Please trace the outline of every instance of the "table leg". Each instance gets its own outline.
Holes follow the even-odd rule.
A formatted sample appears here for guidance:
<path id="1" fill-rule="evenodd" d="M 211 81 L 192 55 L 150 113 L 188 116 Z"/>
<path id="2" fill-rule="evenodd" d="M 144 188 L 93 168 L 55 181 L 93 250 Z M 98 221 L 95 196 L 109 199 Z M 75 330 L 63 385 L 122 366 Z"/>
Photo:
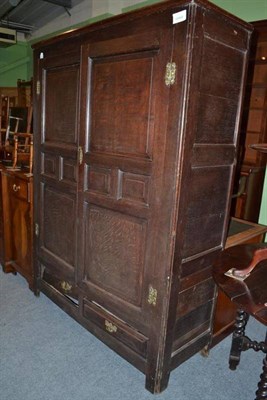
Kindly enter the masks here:
<path id="1" fill-rule="evenodd" d="M 235 323 L 235 326 L 232 338 L 232 342 L 229 359 L 229 367 L 231 370 L 235 370 L 239 363 L 240 359 L 241 351 L 242 351 L 243 339 L 245 335 L 245 329 L 250 315 L 241 309 L 240 308 L 237 312 Z"/>
<path id="2" fill-rule="evenodd" d="M 266 355 L 263 361 L 263 370 L 261 375 L 260 376 L 260 380 L 258 384 L 258 389 L 256 392 L 256 399 L 254 400 L 258 400 L 267 399 L 267 355 Z M 267 330 L 266 332 L 266 336 L 265 340 L 266 346 L 265 352 L 267 352 Z"/>

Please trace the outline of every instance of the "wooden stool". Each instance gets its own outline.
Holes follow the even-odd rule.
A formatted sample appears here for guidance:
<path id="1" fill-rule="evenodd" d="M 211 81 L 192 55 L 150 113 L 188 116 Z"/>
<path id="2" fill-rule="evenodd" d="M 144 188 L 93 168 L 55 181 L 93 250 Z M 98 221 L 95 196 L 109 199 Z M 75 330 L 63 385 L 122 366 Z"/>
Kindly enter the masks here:
<path id="1" fill-rule="evenodd" d="M 213 266 L 213 276 L 216 283 L 233 302 L 237 304 L 238 308 L 229 359 L 229 365 L 230 369 L 235 370 L 240 360 L 241 352 L 250 349 L 267 353 L 267 331 L 265 341 L 259 342 L 252 340 L 245 335 L 245 329 L 249 316 L 252 316 L 267 327 L 267 243 L 264 244 L 247 244 L 235 246 L 223 251 Z M 267 399 L 267 355 L 266 355 L 263 361 L 263 369 L 256 393 L 256 400 Z"/>

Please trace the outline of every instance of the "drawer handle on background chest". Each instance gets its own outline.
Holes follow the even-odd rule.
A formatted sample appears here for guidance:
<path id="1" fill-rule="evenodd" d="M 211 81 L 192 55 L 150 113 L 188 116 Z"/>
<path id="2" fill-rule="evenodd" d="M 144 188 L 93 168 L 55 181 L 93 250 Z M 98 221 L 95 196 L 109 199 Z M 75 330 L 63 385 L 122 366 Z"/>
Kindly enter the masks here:
<path id="1" fill-rule="evenodd" d="M 108 332 L 113 333 L 117 332 L 117 326 L 106 320 L 105 321 L 105 327 Z"/>
<path id="2" fill-rule="evenodd" d="M 20 190 L 20 186 L 18 184 L 18 186 L 15 184 L 13 184 L 13 190 L 14 192 L 18 192 Z"/>

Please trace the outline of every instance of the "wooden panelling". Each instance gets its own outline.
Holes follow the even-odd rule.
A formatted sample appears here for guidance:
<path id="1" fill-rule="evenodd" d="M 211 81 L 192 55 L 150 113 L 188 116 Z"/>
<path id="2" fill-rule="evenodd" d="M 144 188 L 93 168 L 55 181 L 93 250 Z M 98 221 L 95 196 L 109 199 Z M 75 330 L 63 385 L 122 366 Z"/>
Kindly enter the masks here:
<path id="1" fill-rule="evenodd" d="M 107 290 L 117 296 L 140 307 L 144 262 L 144 246 L 146 238 L 146 225 L 144 221 L 129 217 L 122 214 L 96 207 L 90 207 L 87 211 L 87 218 L 85 241 L 87 245 L 85 256 L 85 265 L 90 267 L 85 269 L 85 279 Z M 111 259 L 115 261 L 110 262 Z"/>
<path id="2" fill-rule="evenodd" d="M 78 90 L 79 67 L 70 65 L 72 66 L 67 66 L 47 69 L 45 73 L 46 90 L 44 94 L 45 98 L 45 124 L 43 128 L 43 142 L 49 142 L 77 143 L 77 121 L 73 117 L 76 113 Z"/>
<path id="3" fill-rule="evenodd" d="M 139 57 L 132 55 L 130 60 L 128 55 L 117 57 L 106 57 L 101 60 L 92 60 L 92 84 L 93 86 L 91 100 L 91 132 L 90 151 L 101 151 L 119 154 L 132 154 L 130 155 L 149 157 L 151 152 L 149 148 L 150 136 L 149 125 L 154 116 L 150 114 L 151 92 L 151 77 L 153 70 L 153 59 L 150 55 Z"/>
<path id="4" fill-rule="evenodd" d="M 38 45 L 35 50 L 36 76 L 41 82 L 40 96 L 36 96 L 36 147 L 47 156 L 47 165 L 36 178 L 36 218 L 40 223 L 40 236 L 36 241 L 36 264 L 45 267 L 43 278 L 40 269 L 38 284 L 45 293 L 104 342 L 146 374 L 146 388 L 153 393 L 159 393 L 167 387 L 170 370 L 210 343 L 212 315 L 214 300 L 214 284 L 211 277 L 211 264 L 225 242 L 234 167 L 237 152 L 238 128 L 251 27 L 205 2 L 195 0 L 185 3 L 180 0 L 171 0 L 148 8 L 97 23 Z M 65 279 L 71 281 L 77 289 L 78 304 L 64 293 L 58 283 Z M 173 23 L 178 15 L 185 15 L 184 21 Z M 44 53 L 44 59 L 39 58 L 40 51 Z M 65 120 L 63 110 L 69 110 Z"/>
<path id="5" fill-rule="evenodd" d="M 75 233 L 75 225 L 74 221 L 75 209 L 75 201 L 70 195 L 56 191 L 51 187 L 44 186 L 42 210 L 42 229 L 43 227 L 42 236 L 43 240 L 42 243 L 43 251 L 49 252 L 52 257 L 61 258 L 70 266 L 74 267 L 75 253 L 74 254 L 73 244 L 76 240 Z"/>

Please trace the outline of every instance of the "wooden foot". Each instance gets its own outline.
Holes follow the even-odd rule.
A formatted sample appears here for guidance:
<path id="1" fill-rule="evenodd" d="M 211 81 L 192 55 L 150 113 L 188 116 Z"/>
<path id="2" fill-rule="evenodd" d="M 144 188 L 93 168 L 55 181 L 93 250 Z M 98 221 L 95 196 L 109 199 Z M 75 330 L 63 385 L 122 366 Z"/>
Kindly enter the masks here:
<path id="1" fill-rule="evenodd" d="M 153 394 L 158 394 L 162 392 L 167 388 L 170 374 L 170 372 L 161 377 L 161 379 L 155 379 L 154 376 L 146 376 L 146 389 L 150 391 Z"/>

